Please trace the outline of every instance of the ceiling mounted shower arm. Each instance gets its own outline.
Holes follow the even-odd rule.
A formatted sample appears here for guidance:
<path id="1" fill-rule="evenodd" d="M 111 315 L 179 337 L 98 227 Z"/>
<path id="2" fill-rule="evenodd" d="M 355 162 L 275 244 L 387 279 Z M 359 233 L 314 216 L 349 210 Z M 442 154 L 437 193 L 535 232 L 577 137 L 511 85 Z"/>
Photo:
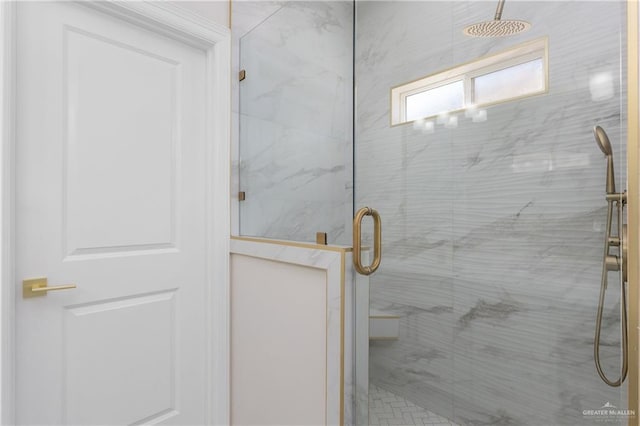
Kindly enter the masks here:
<path id="1" fill-rule="evenodd" d="M 504 6 L 505 0 L 499 0 L 496 11 L 495 15 L 494 20 L 500 20 L 502 15 L 502 13 Z"/>
<path id="2" fill-rule="evenodd" d="M 513 35 L 521 33 L 531 28 L 531 24 L 525 21 L 512 19 L 502 20 L 502 16 L 505 0 L 499 0 L 493 20 L 490 20 L 476 23 L 468 26 L 463 29 L 463 33 L 468 36 L 475 37 L 499 37 Z"/>

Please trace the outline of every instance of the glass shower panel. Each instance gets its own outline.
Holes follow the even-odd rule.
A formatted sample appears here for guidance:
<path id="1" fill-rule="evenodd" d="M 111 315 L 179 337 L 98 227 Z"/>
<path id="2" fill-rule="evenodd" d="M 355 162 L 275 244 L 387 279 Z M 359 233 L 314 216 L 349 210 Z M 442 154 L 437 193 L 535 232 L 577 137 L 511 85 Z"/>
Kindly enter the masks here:
<path id="1" fill-rule="evenodd" d="M 454 289 L 452 229 L 453 198 L 452 145 L 453 130 L 430 120 L 390 127 L 389 97 L 391 88 L 447 68 L 453 61 L 452 34 L 453 2 L 361 2 L 356 2 L 356 41 L 355 72 L 356 78 L 355 207 L 370 206 L 381 212 L 383 227 L 383 261 L 377 272 L 370 276 L 370 316 L 382 318 L 399 318 L 400 330 L 396 340 L 369 340 L 369 424 L 380 424 L 383 414 L 394 413 L 389 400 L 397 397 L 399 405 L 405 400 L 422 407 L 437 407 L 439 415 L 452 419 L 454 415 L 453 395 L 454 377 Z"/>
<path id="2" fill-rule="evenodd" d="M 529 31 L 508 37 L 470 38 L 461 33 L 465 26 L 491 18 L 496 4 L 476 1 L 426 2 L 357 1 L 356 36 L 355 205 L 369 205 L 381 212 L 384 225 L 382 266 L 370 279 L 370 315 L 386 314 L 401 317 L 398 339 L 369 342 L 369 424 L 381 424 L 387 401 L 394 399 L 422 416 L 438 416 L 458 425 L 550 425 L 627 424 L 627 417 L 589 415 L 589 411 L 611 406 L 624 409 L 628 407 L 626 383 L 619 388 L 609 387 L 599 379 L 593 360 L 593 341 L 600 284 L 606 213 L 605 186 L 606 163 L 591 131 L 596 124 L 604 127 L 613 145 L 617 189 L 625 188 L 626 142 L 626 2 L 506 2 L 503 18 L 526 20 L 533 25 Z M 548 93 L 451 114 L 448 121 L 390 126 L 388 95 L 392 87 L 543 37 L 549 37 Z M 620 369 L 620 286 L 618 273 L 610 273 L 605 304 L 601 355 L 606 373 L 616 379 Z"/>
<path id="3" fill-rule="evenodd" d="M 240 162 L 240 190 L 245 192 L 246 200 L 240 202 L 240 231 L 242 235 L 315 242 L 316 232 L 326 232 L 330 244 L 350 244 L 352 209 L 352 67 L 353 5 L 347 1 L 283 1 L 281 7 L 240 38 L 240 69 L 246 70 L 246 78 L 240 82 L 239 130 Z M 239 6 L 254 14 L 275 2 L 255 2 L 255 7 Z"/>
<path id="4" fill-rule="evenodd" d="M 607 403 L 626 409 L 626 388 L 611 388 L 602 382 L 594 369 L 593 338 L 601 274 L 603 236 L 606 206 L 604 187 L 605 163 L 591 131 L 598 124 L 612 134 L 620 172 L 624 172 L 626 143 L 625 96 L 623 42 L 627 38 L 622 24 L 626 23 L 624 2 L 509 2 L 505 11 L 511 17 L 532 22 L 531 30 L 518 36 L 489 39 L 471 39 L 454 31 L 454 61 L 459 62 L 538 37 L 549 37 L 548 93 L 487 108 L 487 120 L 481 124 L 462 121 L 452 141 L 454 156 L 454 218 L 453 223 L 454 259 L 455 373 L 455 417 L 459 422 L 476 421 L 511 424 L 594 424 L 604 419 L 584 417 L 583 410 L 600 408 Z M 620 369 L 620 308 L 612 274 L 612 286 L 608 293 L 605 368 L 614 376 Z M 482 19 L 487 11 L 475 2 L 458 2 L 453 12 L 456 29 Z M 609 99 L 593 100 L 589 84 L 592 75 L 605 72 L 612 76 L 614 88 Z M 579 25 L 584 22 L 598 22 L 595 26 Z M 627 419 L 609 419 L 624 424 Z"/>

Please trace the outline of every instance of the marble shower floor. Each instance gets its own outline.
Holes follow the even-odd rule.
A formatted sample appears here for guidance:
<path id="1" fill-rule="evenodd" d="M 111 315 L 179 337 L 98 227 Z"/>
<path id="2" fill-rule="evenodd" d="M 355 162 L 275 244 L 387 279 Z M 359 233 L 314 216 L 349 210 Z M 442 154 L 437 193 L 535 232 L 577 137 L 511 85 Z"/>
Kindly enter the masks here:
<path id="1" fill-rule="evenodd" d="M 443 417 L 437 415 L 408 401 L 401 397 L 380 388 L 374 385 L 370 385 L 369 390 L 369 425 L 408 425 L 412 426 L 417 425 L 440 426 L 457 426 L 456 424 Z"/>

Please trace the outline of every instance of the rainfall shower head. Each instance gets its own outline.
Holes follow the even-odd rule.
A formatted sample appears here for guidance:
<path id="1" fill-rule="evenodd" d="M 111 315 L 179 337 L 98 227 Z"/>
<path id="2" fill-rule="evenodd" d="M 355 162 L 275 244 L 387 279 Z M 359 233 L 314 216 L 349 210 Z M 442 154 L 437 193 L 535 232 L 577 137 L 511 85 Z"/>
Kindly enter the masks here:
<path id="1" fill-rule="evenodd" d="M 603 128 L 599 126 L 595 126 L 593 130 L 596 141 L 598 146 L 605 155 L 607 160 L 606 185 L 606 190 L 607 194 L 615 194 L 616 191 L 615 186 L 614 167 L 613 160 L 613 153 L 611 144 L 607 135 Z"/>
<path id="2" fill-rule="evenodd" d="M 485 37 L 489 38 L 494 37 L 499 37 L 512 35 L 523 32 L 529 29 L 532 25 L 527 22 L 518 20 L 494 20 L 492 21 L 487 21 L 474 24 L 467 27 L 463 30 L 465 35 L 473 37 Z"/>
<path id="3" fill-rule="evenodd" d="M 608 137 L 605 131 L 599 126 L 595 126 L 593 130 L 596 141 L 598 145 L 601 150 L 606 156 L 610 156 L 613 154 L 611 145 Z"/>
<path id="4" fill-rule="evenodd" d="M 499 0 L 494 20 L 481 22 L 468 26 L 463 29 L 463 33 L 468 36 L 477 37 L 497 37 L 513 35 L 526 31 L 531 28 L 531 24 L 525 21 L 517 20 L 501 20 L 502 11 L 503 9 L 505 0 Z"/>

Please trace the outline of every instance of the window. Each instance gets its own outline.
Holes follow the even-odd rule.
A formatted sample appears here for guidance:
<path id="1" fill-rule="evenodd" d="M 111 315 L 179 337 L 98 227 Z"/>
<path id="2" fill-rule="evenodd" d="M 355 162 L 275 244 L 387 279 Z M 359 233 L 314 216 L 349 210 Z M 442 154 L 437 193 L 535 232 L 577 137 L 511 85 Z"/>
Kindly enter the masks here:
<path id="1" fill-rule="evenodd" d="M 540 93 L 545 91 L 544 67 L 543 60 L 540 58 L 534 60 L 478 76 L 473 79 L 473 102 L 476 104 L 486 104 L 528 95 Z"/>
<path id="2" fill-rule="evenodd" d="M 392 88 L 391 93 L 392 108 L 391 113 L 391 124 L 395 125 L 430 117 L 510 100 L 527 96 L 531 96 L 547 92 L 547 76 L 548 48 L 547 37 L 522 44 L 497 54 L 480 58 L 475 61 Z"/>
<path id="3" fill-rule="evenodd" d="M 462 81 L 458 80 L 450 83 L 413 94 L 405 96 L 406 108 L 406 121 L 412 121 L 421 118 L 436 115 L 443 111 L 452 111 L 464 108 L 464 86 Z"/>

